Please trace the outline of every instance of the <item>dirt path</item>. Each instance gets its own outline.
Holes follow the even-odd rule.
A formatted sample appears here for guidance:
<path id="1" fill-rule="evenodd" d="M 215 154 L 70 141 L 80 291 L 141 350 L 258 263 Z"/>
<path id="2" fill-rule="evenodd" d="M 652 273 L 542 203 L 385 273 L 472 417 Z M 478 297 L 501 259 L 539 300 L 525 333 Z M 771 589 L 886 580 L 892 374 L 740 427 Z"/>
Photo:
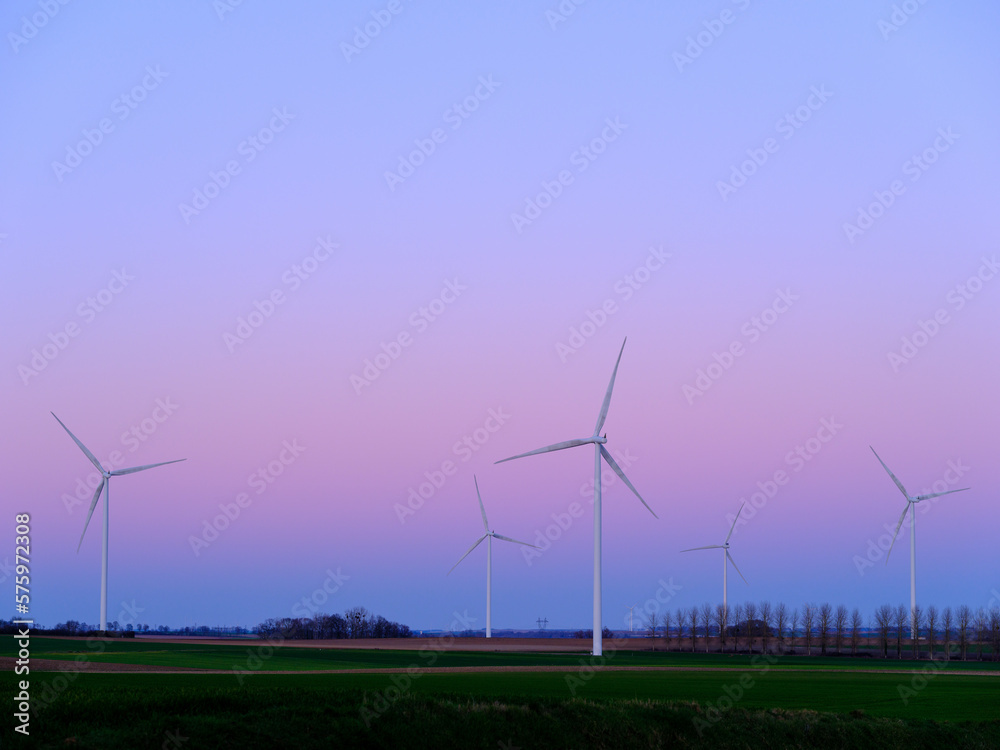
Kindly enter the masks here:
<path id="1" fill-rule="evenodd" d="M 160 674 L 233 674 L 233 670 L 202 669 L 104 662 L 31 659 L 30 666 L 33 672 L 77 672 L 100 673 Z M 447 667 L 411 667 L 417 674 L 426 674 L 525 672 L 557 672 L 572 673 L 576 669 L 570 666 L 527 665 L 521 666 Z M 749 672 L 754 667 L 710 667 L 605 665 L 593 667 L 599 671 L 620 672 L 633 671 L 656 672 Z M 286 675 L 324 674 L 396 674 L 408 672 L 407 667 L 391 668 L 332 669 L 328 670 L 261 670 L 259 674 Z M 904 669 L 791 669 L 771 666 L 770 671 L 781 672 L 886 674 L 906 674 L 920 670 Z M 1000 677 L 998 672 L 960 670 L 948 670 L 944 668 L 937 674 Z M 0 670 L 13 671 L 14 657 L 0 657 Z"/>

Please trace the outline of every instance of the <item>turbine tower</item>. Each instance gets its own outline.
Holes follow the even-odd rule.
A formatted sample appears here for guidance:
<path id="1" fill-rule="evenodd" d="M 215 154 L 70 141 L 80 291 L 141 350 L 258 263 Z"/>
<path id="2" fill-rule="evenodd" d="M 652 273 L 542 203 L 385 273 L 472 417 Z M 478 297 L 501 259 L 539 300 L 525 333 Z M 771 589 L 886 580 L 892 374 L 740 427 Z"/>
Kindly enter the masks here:
<path id="1" fill-rule="evenodd" d="M 602 558 L 601 463 L 602 457 L 625 484 L 638 498 L 654 517 L 658 518 L 641 496 L 605 447 L 608 437 L 599 435 L 606 419 L 619 364 L 624 349 L 625 341 L 623 341 L 592 436 L 558 443 L 497 461 L 496 464 L 532 455 L 556 451 L 593 443 L 595 450 L 594 479 L 594 583 L 593 606 L 593 656 L 602 656 Z"/>
<path id="2" fill-rule="evenodd" d="M 908 510 L 910 511 L 910 542 L 911 546 L 910 555 L 911 578 L 910 585 L 911 611 L 910 623 L 912 639 L 916 636 L 915 614 L 916 610 L 915 559 L 915 505 L 922 501 L 957 492 L 964 491 L 971 488 L 964 488 L 916 496 L 909 495 L 903 485 L 882 460 L 870 445 L 874 454 L 906 499 L 906 504 L 901 514 L 893 535 L 886 557 L 886 565 L 896 537 Z"/>
<path id="3" fill-rule="evenodd" d="M 727 598 L 727 578 L 728 564 L 731 563 L 736 571 L 748 586 L 747 581 L 736 565 L 729 551 L 730 545 L 730 539 L 733 533 L 735 526 L 745 504 L 744 503 L 736 515 L 729 531 L 723 545 L 712 545 L 682 550 L 684 552 L 708 549 L 724 549 L 723 570 L 723 608 L 728 613 Z"/>
<path id="4" fill-rule="evenodd" d="M 93 496 L 78 547 L 79 552 L 83 539 L 101 493 L 102 489 L 106 489 L 105 494 L 103 516 L 100 624 L 100 631 L 107 631 L 107 594 L 108 560 L 109 506 L 109 498 L 110 478 L 133 473 L 185 460 L 181 459 L 149 465 L 113 470 L 104 468 L 97 459 L 67 427 L 52 413 L 55 418 L 96 468 L 101 473 L 102 479 Z"/>
<path id="5" fill-rule="evenodd" d="M 491 592 L 492 570 L 492 539 L 494 538 L 538 549 L 537 546 L 522 542 L 497 534 L 489 529 L 488 522 L 478 485 L 478 481 L 474 475 L 475 486 L 484 524 L 485 533 L 459 560 L 448 573 L 452 572 L 458 564 L 468 556 L 484 539 L 488 539 L 487 566 L 486 603 L 486 638 L 492 638 L 491 623 Z"/>

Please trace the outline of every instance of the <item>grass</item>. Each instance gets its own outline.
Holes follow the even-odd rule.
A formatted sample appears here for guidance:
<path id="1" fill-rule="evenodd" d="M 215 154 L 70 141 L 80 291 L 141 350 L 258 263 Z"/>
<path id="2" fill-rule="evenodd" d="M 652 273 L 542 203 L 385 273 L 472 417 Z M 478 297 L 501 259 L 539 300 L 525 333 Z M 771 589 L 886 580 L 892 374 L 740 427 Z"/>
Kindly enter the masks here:
<path id="1" fill-rule="evenodd" d="M 608 747 L 781 747 L 980 748 L 1000 748 L 1000 670 L 991 662 L 950 662 L 939 671 L 927 662 L 827 657 L 782 656 L 766 671 L 760 658 L 700 653 L 605 651 L 608 665 L 701 667 L 704 671 L 590 672 L 590 654 L 532 654 L 280 648 L 258 663 L 247 660 L 262 655 L 258 646 L 108 640 L 103 653 L 95 652 L 96 642 L 32 637 L 32 658 L 87 659 L 140 664 L 250 670 L 239 674 L 163 674 L 32 673 L 30 692 L 35 710 L 29 739 L 16 745 L 35 748 L 205 748 L 436 747 Z M 547 665 L 565 668 L 557 672 L 424 673 L 434 656 L 433 666 Z M 397 674 L 274 674 L 274 670 L 358 669 L 366 667 L 398 669 Z M 15 676 L 0 673 L 0 689 L 13 696 Z M 13 639 L 1 639 L 0 655 L 12 655 Z M 889 673 L 851 673 L 850 668 L 897 670 Z M 993 670 L 990 676 L 966 674 L 968 670 Z"/>
<path id="2" fill-rule="evenodd" d="M 34 637 L 30 651 L 33 658 L 72 660 L 84 654 L 91 661 L 154 666 L 228 670 L 253 668 L 263 671 L 283 671 L 380 668 L 386 669 L 430 666 L 432 652 L 294 647 L 269 648 L 242 642 L 226 645 L 115 640 L 61 639 Z M 439 667 L 555 666 L 577 669 L 581 658 L 588 660 L 589 654 L 564 654 L 449 651 L 435 654 L 433 665 Z M 610 660 L 610 664 L 625 666 L 667 666 L 708 668 L 741 668 L 750 666 L 752 657 L 747 655 L 634 651 L 618 650 Z M 783 656 L 776 668 L 809 670 L 888 669 L 908 672 L 927 667 L 927 661 L 819 656 Z M 973 671 L 1000 671 L 1000 662 L 953 661 L 945 667 L 948 672 Z M 14 656 L 14 639 L 1 639 L 0 656 Z"/>
<path id="3" fill-rule="evenodd" d="M 550 747 L 788 747 L 973 748 L 1000 747 L 999 689 L 992 678 L 965 676 L 934 679 L 905 705 L 897 695 L 898 675 L 752 673 L 753 682 L 732 708 L 722 698 L 739 683 L 738 675 L 706 672 L 678 673 L 599 673 L 570 693 L 564 673 L 427 674 L 394 684 L 388 675 L 253 675 L 240 683 L 231 675 L 78 674 L 72 681 L 55 684 L 63 690 L 32 722 L 32 734 L 25 747 L 125 748 L 170 747 L 213 748 L 428 747 Z M 55 676 L 33 675 L 32 690 L 36 706 Z M 6 673 L 0 679 L 5 692 L 14 679 Z M 176 745 L 166 744 L 179 735 L 187 739 Z"/>

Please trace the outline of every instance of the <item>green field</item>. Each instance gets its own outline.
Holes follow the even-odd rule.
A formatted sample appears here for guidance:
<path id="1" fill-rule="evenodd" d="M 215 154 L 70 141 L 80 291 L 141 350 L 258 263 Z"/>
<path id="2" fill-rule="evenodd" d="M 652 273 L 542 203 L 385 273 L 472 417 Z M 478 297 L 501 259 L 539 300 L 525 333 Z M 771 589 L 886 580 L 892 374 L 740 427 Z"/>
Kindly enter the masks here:
<path id="1" fill-rule="evenodd" d="M 12 746 L 98 748 L 185 748 L 456 747 L 631 747 L 767 747 L 1000 748 L 1000 673 L 982 677 L 961 672 L 995 665 L 958 661 L 920 677 L 929 664 L 865 659 L 782 657 L 768 669 L 746 656 L 634 652 L 606 653 L 610 665 L 664 665 L 708 669 L 704 671 L 589 671 L 590 655 L 439 652 L 434 666 L 546 665 L 566 667 L 558 672 L 422 673 L 429 659 L 418 652 L 322 650 L 282 647 L 248 674 L 87 674 L 31 673 L 31 692 L 35 710 L 31 738 Z M 112 641 L 100 661 L 246 669 L 248 643 L 225 646 Z M 85 641 L 33 638 L 33 658 L 69 658 L 94 652 Z M 412 667 L 412 674 L 267 674 L 276 669 L 398 668 Z M 851 667 L 904 670 L 888 674 L 850 672 Z M 0 676 L 5 695 L 14 690 L 14 676 L 8 672 Z M 5 638 L 2 654 L 10 655 L 10 641 Z M 838 670 L 817 673 L 809 667 Z M 900 685 L 913 693 L 900 696 Z"/>
<path id="2" fill-rule="evenodd" d="M 273 649 L 255 644 L 211 645 L 196 643 L 159 643 L 140 640 L 114 640 L 60 639 L 37 637 L 32 639 L 31 657 L 41 659 L 73 660 L 84 655 L 89 661 L 154 666 L 225 670 L 282 671 L 353 669 L 406 669 L 411 666 L 428 667 L 564 666 L 568 669 L 578 669 L 581 659 L 589 661 L 589 654 L 563 654 L 490 652 L 365 650 L 307 648 L 287 646 Z M 607 664 L 617 666 L 668 666 L 717 669 L 749 667 L 753 657 L 745 655 L 613 650 L 606 646 Z M 929 662 L 874 658 L 782 656 L 774 669 L 835 670 L 869 669 L 910 671 L 925 668 Z M 992 671 L 1000 674 L 1000 662 L 952 660 L 944 671 Z M 14 656 L 13 640 L 3 639 L 0 656 Z"/>

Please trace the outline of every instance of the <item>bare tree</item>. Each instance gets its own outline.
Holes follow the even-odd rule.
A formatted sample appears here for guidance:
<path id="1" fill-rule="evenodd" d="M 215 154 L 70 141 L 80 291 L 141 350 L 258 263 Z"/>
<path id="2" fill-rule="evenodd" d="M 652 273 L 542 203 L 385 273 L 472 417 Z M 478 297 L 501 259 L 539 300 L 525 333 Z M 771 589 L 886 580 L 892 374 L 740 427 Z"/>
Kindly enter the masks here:
<path id="1" fill-rule="evenodd" d="M 857 656 L 857 654 L 863 622 L 862 616 L 859 609 L 855 608 L 851 613 L 850 628 L 850 639 L 852 656 Z"/>
<path id="2" fill-rule="evenodd" d="M 780 603 L 776 606 L 774 614 L 776 635 L 778 642 L 779 651 L 783 654 L 785 651 L 785 635 L 788 622 L 788 612 L 785 603 Z"/>
<path id="3" fill-rule="evenodd" d="M 795 640 L 796 634 L 799 628 L 800 616 L 798 608 L 794 608 L 792 612 L 790 620 L 790 629 L 791 651 L 793 654 L 795 650 Z"/>
<path id="4" fill-rule="evenodd" d="M 893 610 L 889 605 L 882 605 L 875 611 L 875 616 L 879 637 L 879 647 L 882 658 L 887 658 L 888 654 L 888 648 L 889 634 L 892 626 Z"/>
<path id="5" fill-rule="evenodd" d="M 744 612 L 745 612 L 743 604 L 737 604 L 732 609 L 732 621 L 731 628 L 733 628 L 733 653 L 737 652 L 739 649 L 740 638 L 744 636 L 745 626 L 744 621 L 745 617 Z"/>
<path id="6" fill-rule="evenodd" d="M 352 639 L 366 638 L 370 636 L 371 614 L 363 606 L 358 606 L 348 609 L 345 613 L 345 618 L 347 625 L 348 637 Z"/>
<path id="7" fill-rule="evenodd" d="M 835 648 L 838 655 L 842 652 L 844 637 L 848 622 L 848 612 L 846 607 L 842 604 L 837 606 L 834 616 L 834 623 Z"/>
<path id="8" fill-rule="evenodd" d="M 983 661 L 983 649 L 987 636 L 989 620 L 985 609 L 981 607 L 975 612 L 974 619 L 974 635 L 977 645 L 977 657 L 979 661 Z"/>
<path id="9" fill-rule="evenodd" d="M 700 620 L 699 610 L 697 606 L 693 606 L 688 613 L 690 626 L 691 642 L 691 650 L 693 654 L 696 649 L 699 619 Z"/>
<path id="10" fill-rule="evenodd" d="M 927 632 L 927 637 L 929 652 L 929 659 L 934 660 L 937 636 L 936 631 L 938 624 L 938 611 L 934 605 L 930 605 L 927 609 L 925 621 Z"/>
<path id="11" fill-rule="evenodd" d="M 749 654 L 753 652 L 753 641 L 757 625 L 757 608 L 755 602 L 747 602 L 744 606 L 744 610 L 746 625 L 748 650 Z"/>
<path id="12" fill-rule="evenodd" d="M 719 635 L 720 649 L 720 653 L 724 653 L 727 640 L 727 635 L 726 630 L 728 626 L 728 608 L 721 604 L 717 604 L 714 613 L 715 626 Z"/>
<path id="13" fill-rule="evenodd" d="M 957 633 L 962 660 L 965 661 L 967 657 L 968 642 L 970 625 L 972 618 L 972 613 L 970 609 L 966 604 L 959 607 L 957 615 Z"/>
<path id="14" fill-rule="evenodd" d="M 942 621 L 944 653 L 947 660 L 950 660 L 952 653 L 952 642 L 953 624 L 954 624 L 952 611 L 950 607 L 946 607 L 942 613 Z"/>
<path id="15" fill-rule="evenodd" d="M 686 631 L 686 610 L 682 608 L 678 608 L 675 614 L 676 629 L 678 645 L 678 651 L 683 650 L 683 638 Z"/>
<path id="16" fill-rule="evenodd" d="M 992 650 L 993 660 L 996 661 L 1000 658 L 1000 607 L 995 606 L 991 608 L 989 615 L 990 627 L 990 637 Z"/>
<path id="17" fill-rule="evenodd" d="M 669 652 L 672 639 L 671 627 L 673 619 L 670 610 L 666 609 L 661 617 L 661 625 L 665 640 L 665 647 Z"/>
<path id="18" fill-rule="evenodd" d="M 705 603 L 702 607 L 700 612 L 702 624 L 704 632 L 705 642 L 705 650 L 708 654 L 713 620 L 713 610 L 711 604 Z"/>
<path id="19" fill-rule="evenodd" d="M 644 620 L 647 635 L 650 639 L 653 651 L 655 651 L 655 642 L 658 632 L 658 616 L 655 609 L 653 611 L 646 613 Z"/>
<path id="20" fill-rule="evenodd" d="M 816 607 L 812 604 L 806 604 L 803 609 L 802 622 L 807 655 L 811 655 L 811 651 L 813 636 L 813 631 L 816 615 Z"/>
<path id="21" fill-rule="evenodd" d="M 821 649 L 821 654 L 826 655 L 830 629 L 831 629 L 833 610 L 829 603 L 823 603 L 818 609 L 817 622 L 819 629 L 819 638 Z"/>
<path id="22" fill-rule="evenodd" d="M 902 659 L 902 646 L 905 630 L 909 620 L 909 613 L 903 605 L 898 605 L 893 612 L 893 622 L 895 631 L 895 635 L 897 655 L 897 659 Z"/>
<path id="23" fill-rule="evenodd" d="M 768 653 L 774 615 L 771 603 L 765 600 L 761 602 L 759 609 L 760 613 L 760 619 L 763 624 L 762 637 L 762 653 Z"/>
<path id="24" fill-rule="evenodd" d="M 919 660 L 920 656 L 919 645 L 919 638 L 923 623 L 924 617 L 922 609 L 918 606 L 914 606 L 911 611 L 911 615 L 910 619 L 911 625 L 911 658 Z"/>

